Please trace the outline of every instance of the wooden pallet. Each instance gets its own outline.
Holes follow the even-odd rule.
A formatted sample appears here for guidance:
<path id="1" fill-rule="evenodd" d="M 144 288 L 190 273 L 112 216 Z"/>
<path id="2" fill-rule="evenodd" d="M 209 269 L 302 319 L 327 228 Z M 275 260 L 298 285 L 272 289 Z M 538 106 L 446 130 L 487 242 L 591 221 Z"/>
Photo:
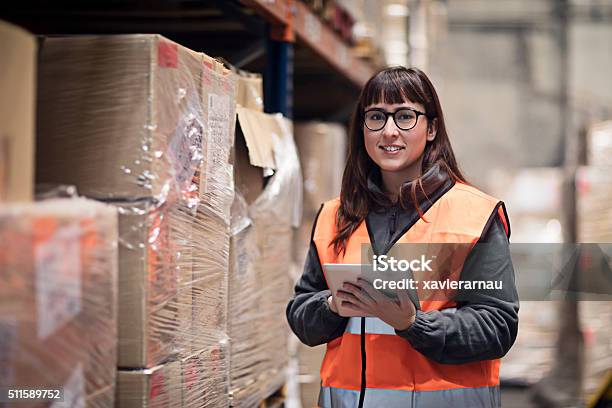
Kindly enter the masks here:
<path id="1" fill-rule="evenodd" d="M 287 395 L 287 385 L 285 384 L 267 398 L 260 402 L 258 408 L 280 408 L 284 407 L 285 400 Z"/>

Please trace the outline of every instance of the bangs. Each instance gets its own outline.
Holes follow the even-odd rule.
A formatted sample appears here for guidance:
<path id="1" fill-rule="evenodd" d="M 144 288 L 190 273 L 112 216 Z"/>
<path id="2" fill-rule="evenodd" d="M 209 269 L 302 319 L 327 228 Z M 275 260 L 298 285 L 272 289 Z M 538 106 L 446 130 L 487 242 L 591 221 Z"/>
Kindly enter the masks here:
<path id="1" fill-rule="evenodd" d="M 423 88 L 424 85 L 418 76 L 411 73 L 404 69 L 389 69 L 380 72 L 372 78 L 364 88 L 362 98 L 363 108 L 371 105 L 380 103 L 391 104 L 399 104 L 407 102 L 419 103 L 426 108 L 428 104 L 425 92 Z"/>

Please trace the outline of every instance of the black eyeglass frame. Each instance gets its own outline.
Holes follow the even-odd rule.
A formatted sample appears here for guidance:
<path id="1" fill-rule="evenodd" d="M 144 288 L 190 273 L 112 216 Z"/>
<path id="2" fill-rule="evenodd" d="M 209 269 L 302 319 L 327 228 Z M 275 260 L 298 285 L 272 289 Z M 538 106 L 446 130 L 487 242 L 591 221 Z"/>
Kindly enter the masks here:
<path id="1" fill-rule="evenodd" d="M 393 120 L 398 129 L 405 131 L 410 130 L 416 126 L 418 122 L 419 116 L 424 116 L 430 119 L 435 118 L 430 116 L 425 113 L 409 107 L 403 107 L 399 108 L 392 112 L 386 111 L 381 108 L 372 108 L 364 111 L 363 116 L 363 121 L 365 126 L 371 131 L 379 131 L 385 128 L 386 125 L 390 116 L 393 117 Z M 414 112 L 416 115 L 415 124 L 409 128 L 403 128 L 399 126 L 396 120 L 395 115 L 398 111 L 408 110 Z M 367 125 L 365 116 L 372 111 L 380 112 L 385 115 L 385 119 L 384 123 L 381 128 L 376 129 L 372 129 Z"/>

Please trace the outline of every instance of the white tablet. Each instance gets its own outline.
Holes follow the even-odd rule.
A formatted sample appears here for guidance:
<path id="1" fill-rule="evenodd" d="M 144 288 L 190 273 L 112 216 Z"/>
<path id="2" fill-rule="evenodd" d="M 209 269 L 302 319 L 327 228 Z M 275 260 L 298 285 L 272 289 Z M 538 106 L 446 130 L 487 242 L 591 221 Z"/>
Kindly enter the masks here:
<path id="1" fill-rule="evenodd" d="M 362 276 L 362 264 L 323 264 L 323 268 L 326 280 L 332 293 L 332 301 L 334 302 L 339 315 L 345 317 L 368 317 L 372 315 L 364 315 L 342 306 L 341 302 L 337 297 L 337 293 L 338 289 L 341 289 L 344 282 L 352 282 L 357 283 L 358 278 Z"/>

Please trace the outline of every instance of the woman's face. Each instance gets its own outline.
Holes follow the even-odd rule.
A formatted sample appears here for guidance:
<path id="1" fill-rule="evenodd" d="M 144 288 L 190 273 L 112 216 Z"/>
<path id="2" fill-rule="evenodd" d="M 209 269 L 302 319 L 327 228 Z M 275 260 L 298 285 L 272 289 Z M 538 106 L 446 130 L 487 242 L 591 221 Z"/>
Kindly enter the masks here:
<path id="1" fill-rule="evenodd" d="M 419 115 L 415 126 L 407 131 L 398 128 L 392 116 L 388 116 L 385 126 L 380 130 L 371 130 L 364 124 L 363 128 L 365 147 L 368 154 L 371 158 L 380 168 L 383 173 L 407 173 L 406 176 L 412 178 L 420 176 L 421 161 L 427 140 L 433 140 L 435 136 L 435 131 L 433 127 L 429 133 L 427 118 L 423 115 Z M 378 103 L 367 106 L 365 111 L 372 109 L 379 109 L 389 112 L 395 112 L 401 108 L 411 108 L 421 112 L 425 112 L 424 108 L 420 103 L 406 102 L 399 104 L 392 104 Z M 375 116 L 379 119 L 383 116 Z"/>

